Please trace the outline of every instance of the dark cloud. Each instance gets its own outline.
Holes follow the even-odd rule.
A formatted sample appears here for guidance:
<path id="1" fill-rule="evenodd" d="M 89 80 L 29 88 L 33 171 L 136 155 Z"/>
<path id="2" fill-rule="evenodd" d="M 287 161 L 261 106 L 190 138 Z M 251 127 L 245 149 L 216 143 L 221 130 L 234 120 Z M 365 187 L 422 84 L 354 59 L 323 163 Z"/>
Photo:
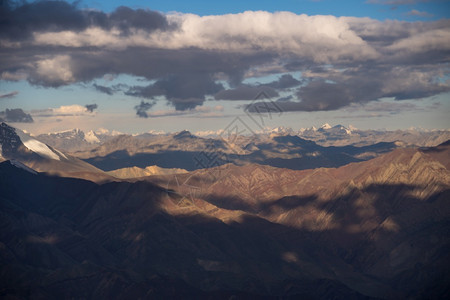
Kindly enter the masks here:
<path id="1" fill-rule="evenodd" d="M 336 110 L 354 103 L 365 103 L 387 97 L 391 97 L 396 100 L 417 99 L 423 98 L 450 91 L 450 86 L 436 81 L 441 71 L 431 66 L 399 66 L 394 68 L 388 65 L 384 66 L 374 65 L 370 63 L 340 71 L 330 68 L 326 71 L 322 70 L 319 74 L 319 79 L 312 80 L 307 84 L 299 89 L 296 94 L 297 101 L 293 100 L 281 102 L 280 107 L 285 111 L 307 111 Z"/>
<path id="2" fill-rule="evenodd" d="M 170 104 L 174 106 L 176 110 L 180 110 L 191 109 L 198 105 L 202 105 L 205 99 L 205 95 L 211 95 L 223 89 L 222 85 L 215 82 L 212 77 L 207 74 L 197 74 L 193 73 L 174 76 L 169 76 L 156 81 L 155 83 L 145 87 L 139 86 L 132 87 L 124 94 L 131 96 L 147 98 L 153 98 L 157 96 L 165 96 Z"/>
<path id="3" fill-rule="evenodd" d="M 314 81 L 305 87 L 301 88 L 297 95 L 301 100 L 299 101 L 295 101 L 291 99 L 287 99 L 283 101 L 276 101 L 277 106 L 284 112 L 293 111 L 312 111 L 331 110 L 335 110 L 351 103 L 352 101 L 352 97 L 349 90 L 345 86 L 329 83 L 322 81 Z M 251 112 L 257 112 L 251 104 L 247 109 Z"/>
<path id="4" fill-rule="evenodd" d="M 301 85 L 302 83 L 303 82 L 296 79 L 290 74 L 283 74 L 278 80 L 267 84 L 262 85 L 265 86 L 270 87 L 276 89 L 283 89 L 290 88 Z"/>
<path id="5" fill-rule="evenodd" d="M 34 121 L 30 114 L 25 113 L 22 109 L 18 108 L 16 109 L 7 109 L 4 111 L 0 111 L 0 121 L 5 122 L 15 122 L 26 123 L 30 123 L 34 122 Z"/>
<path id="6" fill-rule="evenodd" d="M 5 94 L 0 94 L 0 99 L 12 98 L 16 96 L 19 92 L 17 91 L 12 91 L 14 92 L 10 92 Z"/>
<path id="7" fill-rule="evenodd" d="M 109 17 L 108 21 L 109 21 L 107 29 L 115 26 L 121 30 L 123 34 L 128 34 L 130 29 L 130 28 L 143 29 L 149 31 L 160 29 L 165 30 L 169 28 L 168 21 L 167 23 L 166 17 L 157 12 L 153 11 L 140 9 L 134 10 L 127 7 L 121 6 L 114 11 Z"/>
<path id="8" fill-rule="evenodd" d="M 155 102 L 149 103 L 151 102 L 147 102 L 141 101 L 141 103 L 140 104 L 135 106 L 134 108 L 136 111 L 136 115 L 142 118 L 148 118 L 148 116 L 147 111 L 151 109 L 155 104 Z"/>
<path id="9" fill-rule="evenodd" d="M 112 95 L 118 92 L 123 92 L 129 90 L 130 88 L 128 85 L 124 84 L 117 84 L 110 86 L 105 86 L 94 83 L 93 86 L 97 91 L 110 95 Z"/>
<path id="10" fill-rule="evenodd" d="M 283 102 L 293 100 L 294 97 L 292 95 L 288 95 L 290 96 L 282 97 L 276 100 L 278 102 Z"/>
<path id="11" fill-rule="evenodd" d="M 279 95 L 277 91 L 272 88 L 268 86 L 259 86 L 241 85 L 233 89 L 223 90 L 219 92 L 214 96 L 216 100 L 255 100 L 264 93 L 264 98 L 271 98 L 276 97 Z"/>
<path id="12" fill-rule="evenodd" d="M 119 28 L 124 35 L 128 34 L 131 28 L 142 29 L 149 31 L 158 29 L 165 30 L 169 28 L 166 17 L 158 12 L 140 9 L 134 10 L 127 7 L 120 7 L 110 14 L 89 10 L 81 10 L 77 7 L 78 1 L 71 4 L 64 1 L 37 1 L 29 3 L 22 1 L 13 1 L 3 0 L 0 6 L 0 37 L 6 37 L 12 40 L 19 40 L 31 37 L 32 33 L 38 31 L 81 31 L 91 26 L 96 26 L 104 29 Z"/>
<path id="13" fill-rule="evenodd" d="M 93 87 L 98 91 L 109 95 L 113 95 L 114 91 L 113 88 L 100 85 L 94 84 L 93 83 Z"/>
<path id="14" fill-rule="evenodd" d="M 168 100 L 171 104 L 171 105 L 175 107 L 175 110 L 180 111 L 186 110 L 193 109 L 198 106 L 200 106 L 204 103 L 204 99 L 202 98 L 172 98 Z"/>
<path id="15" fill-rule="evenodd" d="M 98 106 L 97 104 L 96 104 L 87 104 L 85 105 L 86 111 L 93 113 L 92 112 L 99 107 Z"/>

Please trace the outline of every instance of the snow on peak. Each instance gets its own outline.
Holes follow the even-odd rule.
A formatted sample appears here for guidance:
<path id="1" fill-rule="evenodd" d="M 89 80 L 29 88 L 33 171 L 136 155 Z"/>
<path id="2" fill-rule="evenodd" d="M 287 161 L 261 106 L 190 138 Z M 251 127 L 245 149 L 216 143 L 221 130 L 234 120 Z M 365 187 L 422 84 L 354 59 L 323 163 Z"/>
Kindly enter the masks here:
<path id="1" fill-rule="evenodd" d="M 319 128 L 324 129 L 331 129 L 332 127 L 327 123 L 324 124 Z"/>
<path id="2" fill-rule="evenodd" d="M 194 133 L 196 136 L 201 137 L 212 137 L 221 135 L 224 131 L 223 129 L 219 129 L 221 130 L 213 131 L 215 130 L 198 131 Z"/>
<path id="3" fill-rule="evenodd" d="M 16 129 L 16 133 L 19 137 L 23 144 L 29 149 L 39 155 L 47 158 L 56 160 L 60 160 L 60 157 L 54 152 L 45 144 L 37 140 L 32 138 L 23 132 L 23 131 Z"/>
<path id="4" fill-rule="evenodd" d="M 110 130 L 103 128 L 99 128 L 93 132 L 97 135 L 102 135 L 115 136 L 123 134 L 124 133 L 114 130 L 110 131 Z"/>
<path id="5" fill-rule="evenodd" d="M 95 132 L 96 134 L 105 135 L 109 134 L 109 130 L 104 128 L 98 128 Z"/>
<path id="6" fill-rule="evenodd" d="M 93 131 L 92 130 L 88 132 L 84 135 L 84 138 L 87 142 L 91 144 L 100 143 L 100 141 Z"/>

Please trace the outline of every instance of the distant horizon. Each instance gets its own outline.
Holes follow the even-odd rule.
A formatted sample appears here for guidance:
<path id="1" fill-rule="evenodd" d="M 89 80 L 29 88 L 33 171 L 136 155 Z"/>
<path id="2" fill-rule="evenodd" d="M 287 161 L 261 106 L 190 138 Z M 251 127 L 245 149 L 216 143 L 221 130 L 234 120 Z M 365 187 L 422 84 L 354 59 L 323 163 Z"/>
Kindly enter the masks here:
<path id="1" fill-rule="evenodd" d="M 137 131 L 131 132 L 121 131 L 114 129 L 110 129 L 102 127 L 88 129 L 84 129 L 76 127 L 53 131 L 48 131 L 37 133 L 31 129 L 24 128 L 25 123 L 17 123 L 0 121 L 0 122 L 21 130 L 33 136 L 37 136 L 43 134 L 54 134 L 68 132 L 75 130 L 79 130 L 85 133 L 89 132 L 93 132 L 97 134 L 118 135 L 122 134 L 131 135 L 151 134 L 158 135 L 167 135 L 176 134 L 185 131 L 189 132 L 189 133 L 198 137 L 203 137 L 219 135 L 225 131 L 224 129 L 212 130 L 195 130 L 183 129 L 171 131 L 157 130 L 150 129 L 146 131 Z M 255 134 L 265 134 L 273 132 L 278 129 L 284 129 L 289 131 L 293 131 L 294 134 L 302 131 L 315 129 L 317 130 L 328 124 L 332 127 L 342 126 L 353 131 L 374 131 L 387 132 L 404 131 L 429 132 L 450 131 L 450 128 L 434 128 L 430 129 L 417 127 L 390 129 L 382 128 L 374 128 L 368 129 L 356 127 L 351 124 L 348 125 L 323 123 L 323 124 L 316 126 L 302 127 L 296 128 L 284 126 L 268 127 L 261 130 L 254 131 Z M 252 133 L 246 133 L 242 135 L 252 135 Z"/>

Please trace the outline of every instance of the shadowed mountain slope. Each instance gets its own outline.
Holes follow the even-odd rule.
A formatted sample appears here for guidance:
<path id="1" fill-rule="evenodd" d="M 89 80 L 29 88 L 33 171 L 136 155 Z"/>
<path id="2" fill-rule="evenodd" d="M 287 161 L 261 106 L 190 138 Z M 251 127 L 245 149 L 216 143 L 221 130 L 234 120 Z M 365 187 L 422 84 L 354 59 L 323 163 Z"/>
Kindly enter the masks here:
<path id="1" fill-rule="evenodd" d="M 148 177 L 145 181 L 108 183 L 100 185 L 85 180 L 56 177 L 31 172 L 7 162 L 0 163 L 1 214 L 0 249 L 1 270 L 0 293 L 4 296 L 59 298 L 63 297 L 110 298 L 140 297 L 228 298 L 234 295 L 239 298 L 284 297 L 315 299 L 422 298 L 446 298 L 449 294 L 450 274 L 447 267 L 449 263 L 450 199 L 448 160 L 449 146 L 445 144 L 438 147 L 419 150 L 409 149 L 398 150 L 369 161 L 351 164 L 340 168 L 296 171 L 257 165 L 236 166 L 230 165 L 184 174 Z"/>
<path id="2" fill-rule="evenodd" d="M 136 166 L 142 168 L 152 165 L 157 165 L 164 168 L 182 168 L 190 171 L 200 169 L 213 167 L 230 163 L 241 165 L 254 163 L 298 170 L 309 169 L 321 167 L 338 167 L 353 162 L 367 160 L 392 150 L 398 147 L 396 143 L 380 143 L 368 146 L 358 147 L 353 146 L 335 147 L 323 147 L 311 141 L 305 140 L 297 136 L 245 137 L 239 136 L 232 140 L 221 138 L 202 138 L 194 136 L 187 132 L 183 132 L 175 135 L 144 137 L 136 137 L 124 135 L 117 137 L 90 151 L 73 153 L 74 155 L 105 171 L 111 171 L 117 169 Z"/>

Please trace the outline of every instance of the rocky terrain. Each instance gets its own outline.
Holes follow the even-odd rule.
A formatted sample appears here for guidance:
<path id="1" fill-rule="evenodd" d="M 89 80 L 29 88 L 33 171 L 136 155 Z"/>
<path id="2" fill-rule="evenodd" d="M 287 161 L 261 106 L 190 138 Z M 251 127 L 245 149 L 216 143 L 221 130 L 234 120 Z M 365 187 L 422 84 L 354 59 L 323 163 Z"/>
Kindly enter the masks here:
<path id="1" fill-rule="evenodd" d="M 424 146 L 436 146 L 450 139 L 450 131 L 446 130 L 429 131 L 409 130 L 386 131 L 380 130 L 360 130 L 351 126 L 347 127 L 340 125 L 332 126 L 325 124 L 319 128 L 305 128 L 298 130 L 282 127 L 275 128 L 249 136 L 240 136 L 228 135 L 225 131 L 210 132 L 206 135 L 201 132 L 196 135 L 186 131 L 170 134 L 152 132 L 141 134 L 130 135 L 104 130 L 90 131 L 86 133 L 78 129 L 39 135 L 36 139 L 81 159 L 105 171 L 134 167 L 145 168 L 152 165 L 165 168 L 181 168 L 189 170 L 208 168 L 228 163 L 239 164 L 255 163 L 294 169 L 305 169 L 323 167 L 338 167 L 346 164 L 370 159 L 397 148 Z"/>
<path id="2" fill-rule="evenodd" d="M 322 167 L 338 167 L 348 163 L 366 160 L 404 145 L 396 143 L 378 143 L 373 145 L 358 147 L 353 146 L 335 147 L 324 147 L 296 136 L 286 135 L 256 136 L 246 136 L 211 138 L 203 138 L 195 136 L 186 130 L 180 133 L 163 136 L 132 136 L 124 135 L 118 136 L 91 150 L 73 153 L 77 157 L 105 171 L 110 171 L 118 169 L 136 166 L 142 168 L 155 164 L 164 168 L 182 168 L 190 171 L 198 169 L 209 168 L 229 163 L 240 165 L 251 163 L 255 163 L 298 170 Z"/>
<path id="3" fill-rule="evenodd" d="M 182 174 L 163 175 L 99 184 L 84 180 L 51 176 L 21 167 L 6 161 L 0 164 L 0 226 L 1 296 L 21 298 L 155 298 L 169 297 L 226 299 L 275 297 L 317 299 L 394 299 L 447 298 L 450 294 L 449 250 L 450 210 L 450 143 L 436 147 L 416 149 L 398 149 L 368 161 L 353 163 L 337 168 L 324 168 L 300 171 L 255 164 L 240 166 L 229 164 Z"/>

